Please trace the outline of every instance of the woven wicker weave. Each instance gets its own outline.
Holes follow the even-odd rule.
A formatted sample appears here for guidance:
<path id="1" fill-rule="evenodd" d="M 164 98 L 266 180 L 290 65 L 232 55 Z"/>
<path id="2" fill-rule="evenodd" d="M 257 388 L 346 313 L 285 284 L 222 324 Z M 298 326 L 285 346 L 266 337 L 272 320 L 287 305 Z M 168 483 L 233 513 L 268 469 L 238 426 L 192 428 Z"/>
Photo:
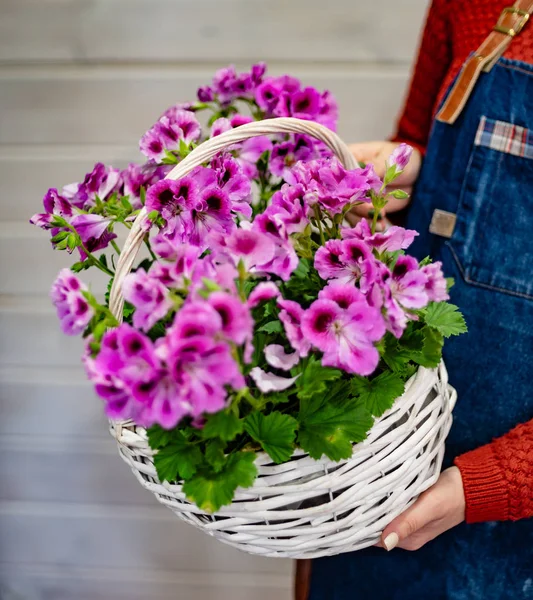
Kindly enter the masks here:
<path id="1" fill-rule="evenodd" d="M 237 491 L 234 502 L 213 515 L 203 512 L 185 498 L 180 485 L 159 482 L 153 463 L 153 452 L 148 445 L 146 431 L 130 422 L 111 424 L 111 431 L 117 440 L 122 458 L 129 464 L 140 483 L 182 519 L 226 543 L 253 554 L 295 558 L 312 558 L 356 550 L 375 544 L 387 524 L 410 505 L 420 493 L 432 485 L 439 475 L 444 452 L 444 442 L 450 428 L 457 393 L 448 385 L 446 368 L 442 365 L 437 369 L 420 368 L 407 383 L 405 392 L 381 418 L 377 419 L 366 440 L 355 446 L 352 458 L 335 463 L 325 458 L 317 461 L 298 450 L 288 462 L 276 466 L 265 453 L 257 453 L 258 477 L 253 487 Z M 169 173 L 167 178 L 179 179 L 226 147 L 254 136 L 290 132 L 312 135 L 326 143 L 335 153 L 347 168 L 355 168 L 355 162 L 347 147 L 333 132 L 315 123 L 289 118 L 280 118 L 248 124 L 225 133 L 202 144 Z M 127 239 L 118 264 L 110 301 L 111 311 L 120 319 L 122 314 L 121 282 L 131 269 L 145 233 L 146 212 L 142 210 Z"/>

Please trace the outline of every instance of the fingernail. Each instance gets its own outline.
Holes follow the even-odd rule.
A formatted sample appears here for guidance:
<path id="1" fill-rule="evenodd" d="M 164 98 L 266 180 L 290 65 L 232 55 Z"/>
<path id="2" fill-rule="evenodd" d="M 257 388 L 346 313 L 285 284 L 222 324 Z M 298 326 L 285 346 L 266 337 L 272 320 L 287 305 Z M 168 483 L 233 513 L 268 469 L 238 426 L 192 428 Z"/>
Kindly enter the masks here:
<path id="1" fill-rule="evenodd" d="M 389 551 L 393 549 L 398 545 L 399 541 L 399 537 L 397 533 L 393 532 L 388 535 L 383 541 L 383 543 L 387 551 Z"/>

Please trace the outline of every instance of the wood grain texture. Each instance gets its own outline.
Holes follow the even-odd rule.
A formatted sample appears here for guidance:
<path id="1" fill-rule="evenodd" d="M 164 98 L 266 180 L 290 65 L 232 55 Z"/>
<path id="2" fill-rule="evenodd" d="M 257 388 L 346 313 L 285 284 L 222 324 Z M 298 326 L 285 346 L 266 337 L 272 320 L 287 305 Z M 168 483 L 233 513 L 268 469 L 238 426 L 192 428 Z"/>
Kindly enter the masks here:
<path id="1" fill-rule="evenodd" d="M 322 62 L 363 61 L 408 62 L 413 54 L 427 2 L 423 0 L 404 0 L 400 6 L 387 0 L 364 2 L 360 0 L 290 0 L 149 0 L 4 0 L 0 5 L 0 57 L 5 61 L 127 61 L 182 62 L 218 61 L 226 62 L 248 60 Z"/>
<path id="2" fill-rule="evenodd" d="M 140 137 L 168 106 L 193 98 L 198 87 L 209 81 L 212 70 L 168 68 L 141 69 L 137 68 L 126 69 L 97 67 L 82 70 L 57 68 L 37 70 L 0 68 L 0 144 L 108 144 L 128 146 L 136 150 Z M 339 134 L 347 141 L 361 141 L 387 136 L 392 132 L 394 118 L 402 102 L 408 71 L 403 67 L 393 67 L 382 70 L 337 67 L 328 69 L 296 67 L 288 66 L 281 69 L 273 69 L 274 73 L 288 72 L 300 78 L 305 84 L 331 90 L 338 100 L 340 109 Z"/>
<path id="3" fill-rule="evenodd" d="M 187 572 L 176 569 L 169 571 L 141 569 L 119 569 L 76 567 L 65 568 L 32 564 L 8 565 L 0 565 L 0 577 L 7 600 L 74 600 L 251 600 L 291 600 L 289 574 L 281 575 L 248 573 L 214 572 L 197 571 Z"/>
<path id="4" fill-rule="evenodd" d="M 162 506 L 142 507 L 76 504 L 0 502 L 0 563 L 12 564 L 29 563 L 63 567 L 67 569 L 80 565 L 89 568 L 150 569 L 217 572 L 286 575 L 290 573 L 291 561 L 252 556 L 220 543 L 177 519 L 169 510 Z"/>

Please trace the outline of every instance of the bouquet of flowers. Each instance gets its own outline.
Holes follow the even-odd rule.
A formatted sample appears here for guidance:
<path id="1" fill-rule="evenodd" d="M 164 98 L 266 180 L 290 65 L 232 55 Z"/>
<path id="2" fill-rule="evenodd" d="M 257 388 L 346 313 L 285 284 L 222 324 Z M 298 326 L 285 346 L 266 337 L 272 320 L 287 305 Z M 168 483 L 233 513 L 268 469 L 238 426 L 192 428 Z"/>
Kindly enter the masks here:
<path id="1" fill-rule="evenodd" d="M 201 143 L 247 123 L 278 117 L 297 117 L 336 130 L 337 106 L 331 94 L 314 89 L 289 76 L 269 77 L 261 63 L 244 74 L 231 67 L 217 71 L 211 85 L 198 90 L 198 101 L 170 107 L 139 142 L 147 162 L 120 170 L 98 163 L 82 182 L 46 192 L 43 213 L 33 216 L 31 223 L 50 231 L 53 248 L 77 254 L 77 263 L 61 271 L 50 292 L 65 334 L 82 335 L 85 341 L 84 365 L 109 418 L 145 427 L 159 481 L 178 484 L 185 497 L 203 511 L 214 513 L 232 502 L 237 489 L 253 486 L 257 474 L 256 455 L 266 453 L 271 464 L 286 463 L 299 451 L 316 460 L 346 461 L 374 425 L 403 393 L 406 383 L 420 367 L 435 368 L 440 364 L 444 338 L 467 330 L 458 308 L 447 302 L 449 285 L 438 262 L 418 261 L 406 252 L 418 232 L 395 226 L 377 232 L 378 216 L 390 197 L 406 197 L 403 191 L 390 188 L 409 160 L 411 149 L 402 143 L 388 159 L 383 181 L 369 164 L 347 170 L 325 144 L 301 133 L 260 136 L 233 145 L 179 180 L 165 177 Z M 109 295 L 120 254 L 116 232 L 120 226 L 129 230 L 141 210 L 146 216 L 142 232 L 148 258 L 139 261 L 122 283 L 123 321 L 109 309 Z M 107 297 L 97 298 L 77 274 L 97 267 L 110 278 Z M 372 206 L 373 216 L 349 227 L 345 218 L 358 204 Z"/>

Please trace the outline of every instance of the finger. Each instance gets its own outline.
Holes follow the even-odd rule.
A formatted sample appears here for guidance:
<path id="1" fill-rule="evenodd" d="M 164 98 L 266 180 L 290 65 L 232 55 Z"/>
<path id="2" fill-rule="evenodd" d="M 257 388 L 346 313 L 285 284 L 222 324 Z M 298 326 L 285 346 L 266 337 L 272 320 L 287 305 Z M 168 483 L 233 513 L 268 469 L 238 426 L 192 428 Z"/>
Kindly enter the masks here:
<path id="1" fill-rule="evenodd" d="M 431 509 L 426 500 L 427 496 L 423 494 L 414 504 L 395 519 L 386 527 L 382 534 L 382 542 L 385 549 L 389 551 L 398 546 L 401 542 L 414 534 L 420 529 L 429 523 L 434 517 Z"/>

